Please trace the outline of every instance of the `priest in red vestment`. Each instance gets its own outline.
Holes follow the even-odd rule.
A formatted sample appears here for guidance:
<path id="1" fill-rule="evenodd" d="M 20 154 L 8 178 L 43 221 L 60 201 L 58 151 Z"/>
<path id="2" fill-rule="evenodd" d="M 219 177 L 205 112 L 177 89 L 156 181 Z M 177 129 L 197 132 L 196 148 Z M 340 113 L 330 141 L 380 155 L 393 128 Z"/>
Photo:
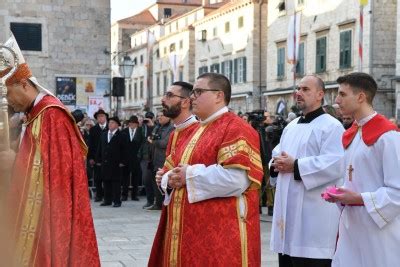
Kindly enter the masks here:
<path id="1" fill-rule="evenodd" d="M 100 266 L 99 256 L 90 205 L 84 159 L 86 151 L 86 147 L 73 118 L 70 113 L 57 98 L 37 83 L 28 66 L 24 61 L 15 39 L 11 38 L 6 44 L 10 45 L 19 56 L 19 65 L 16 72 L 6 80 L 8 102 L 15 111 L 27 113 L 27 122 L 24 124 L 19 148 L 15 158 L 8 196 L 6 200 L 7 218 L 11 226 L 8 233 L 12 243 L 12 254 L 7 257 L 13 261 L 9 266 Z M 0 152 L 0 161 L 13 154 L 9 152 Z M 0 77 L 6 76 L 8 69 L 0 73 Z"/>
<path id="2" fill-rule="evenodd" d="M 205 73 L 198 77 L 191 94 L 193 112 L 200 120 L 195 130 L 186 136 L 177 139 L 176 144 L 172 138 L 170 150 L 165 166 L 168 171 L 162 176 L 161 186 L 167 189 L 165 204 L 149 262 L 149 266 L 261 266 L 260 239 L 260 228 L 258 204 L 261 180 L 263 175 L 259 149 L 259 137 L 255 130 L 236 115 L 228 111 L 231 92 L 230 82 L 225 76 L 213 73 Z"/>

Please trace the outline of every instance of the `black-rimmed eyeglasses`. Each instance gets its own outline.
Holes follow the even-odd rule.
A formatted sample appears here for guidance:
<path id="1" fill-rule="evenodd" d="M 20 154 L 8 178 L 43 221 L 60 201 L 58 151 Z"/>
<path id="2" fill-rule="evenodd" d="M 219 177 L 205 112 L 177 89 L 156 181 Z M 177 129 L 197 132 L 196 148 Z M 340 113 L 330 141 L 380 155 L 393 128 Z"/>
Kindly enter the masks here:
<path id="1" fill-rule="evenodd" d="M 173 97 L 177 97 L 183 99 L 187 98 L 179 95 L 177 95 L 169 91 L 167 93 L 166 91 L 163 95 L 167 98 L 169 99 Z"/>
<path id="2" fill-rule="evenodd" d="M 204 92 L 208 91 L 212 91 L 216 92 L 217 91 L 222 91 L 218 89 L 206 89 L 200 88 L 196 88 L 192 90 L 190 94 L 190 96 L 192 96 L 196 98 L 197 98 Z"/>

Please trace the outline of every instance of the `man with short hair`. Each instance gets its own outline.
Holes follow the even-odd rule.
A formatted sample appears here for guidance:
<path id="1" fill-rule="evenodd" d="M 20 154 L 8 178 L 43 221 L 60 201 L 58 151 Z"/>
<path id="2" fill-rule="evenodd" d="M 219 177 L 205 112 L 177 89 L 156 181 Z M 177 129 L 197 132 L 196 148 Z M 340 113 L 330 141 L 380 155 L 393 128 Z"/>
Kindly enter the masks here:
<path id="1" fill-rule="evenodd" d="M 343 134 L 343 145 L 345 149 L 345 164 L 346 168 L 343 187 L 336 189 L 337 193 L 330 193 L 328 201 L 337 202 L 341 211 L 337 247 L 331 266 L 373 267 L 378 266 L 397 266 L 400 261 L 400 255 L 397 251 L 400 245 L 400 181 L 399 177 L 400 163 L 400 134 L 396 126 L 383 116 L 374 111 L 372 102 L 377 90 L 377 85 L 375 81 L 368 73 L 351 73 L 338 78 L 339 90 L 336 100 L 343 114 L 353 116 L 356 122 Z"/>
<path id="2" fill-rule="evenodd" d="M 50 92 L 38 83 L 24 59 L 15 39 L 12 37 L 4 44 L 12 49 L 18 56 L 19 64 L 15 73 L 6 80 L 8 102 L 16 112 L 25 112 L 27 119 L 24 126 L 17 155 L 10 152 L 0 152 L 1 177 L 3 171 L 12 170 L 12 177 L 7 195 L 7 214 L 0 214 L 0 219 L 7 219 L 10 227 L 7 238 L 1 236 L 0 241 L 7 240 L 7 248 L 0 247 L 0 256 L 3 266 L 100 266 L 100 263 L 88 192 L 88 183 L 85 168 L 85 162 L 86 146 L 71 114 L 65 106 Z M 0 79 L 8 74 L 11 68 L 0 72 Z M 9 249 L 12 255 L 4 255 L 5 249 Z M 6 57 L 9 50 L 2 50 Z M 2 224 L 1 232 L 5 231 Z"/>
<path id="3" fill-rule="evenodd" d="M 337 227 L 339 216 L 339 211 L 322 200 L 320 194 L 326 186 L 338 184 L 341 177 L 340 173 L 344 170 L 342 162 L 344 151 L 340 144 L 342 134 L 344 130 L 339 121 L 324 112 L 321 105 L 324 95 L 324 83 L 318 76 L 308 75 L 301 80 L 296 91 L 296 102 L 298 107 L 302 112 L 304 116 L 295 119 L 286 126 L 281 137 L 280 142 L 273 151 L 273 161 L 270 172 L 272 177 L 277 177 L 277 182 L 272 225 L 271 249 L 279 254 L 279 265 L 287 267 L 308 266 L 313 267 L 330 266 L 332 256 L 335 250 Z"/>
<path id="4" fill-rule="evenodd" d="M 161 183 L 163 190 L 172 190 L 170 196 L 166 196 L 165 206 L 148 266 L 261 266 L 260 229 L 258 208 L 259 190 L 263 173 L 261 164 L 259 139 L 256 131 L 239 117 L 227 109 L 231 95 L 230 81 L 224 75 L 213 73 L 206 73 L 199 76 L 195 83 L 191 96 L 193 112 L 201 121 L 185 143 L 175 147 L 176 138 L 174 134 L 171 145 L 171 157 L 165 161 L 168 171 L 162 176 Z"/>
<path id="5" fill-rule="evenodd" d="M 162 168 L 165 162 L 167 145 L 169 140 L 170 135 L 174 128 L 171 122 L 170 123 L 170 118 L 165 116 L 162 111 L 157 113 L 157 124 L 153 130 L 152 135 L 148 137 L 148 141 L 151 145 L 151 159 L 152 165 L 151 174 L 146 182 L 146 187 L 148 187 L 147 193 L 152 191 L 151 195 L 152 201 L 154 204 L 150 207 L 146 210 L 161 210 L 162 206 L 162 195 L 156 183 L 155 176 L 158 169 Z"/>
<path id="6" fill-rule="evenodd" d="M 343 125 L 346 130 L 350 128 L 352 125 L 354 121 L 354 119 L 352 115 L 347 115 L 343 114 L 342 117 L 343 122 L 342 123 Z"/>

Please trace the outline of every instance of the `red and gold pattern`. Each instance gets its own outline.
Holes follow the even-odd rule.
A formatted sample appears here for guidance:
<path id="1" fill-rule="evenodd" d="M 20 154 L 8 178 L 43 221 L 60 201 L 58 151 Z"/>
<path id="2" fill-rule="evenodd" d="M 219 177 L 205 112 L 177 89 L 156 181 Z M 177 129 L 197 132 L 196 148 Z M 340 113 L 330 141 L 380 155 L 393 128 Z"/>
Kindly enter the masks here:
<path id="1" fill-rule="evenodd" d="M 237 116 L 231 113 L 225 113 L 220 117 L 204 126 L 196 125 L 196 131 L 177 138 L 174 156 L 169 155 L 165 166 L 166 170 L 176 166 L 180 163 L 186 163 L 191 165 L 201 163 L 207 166 L 218 163 L 226 168 L 238 168 L 246 170 L 253 185 L 241 196 L 245 206 L 245 212 L 241 215 L 239 209 L 240 197 L 216 198 L 189 204 L 186 188 L 174 191 L 169 205 L 164 207 L 150 257 L 149 266 L 260 266 L 261 259 L 260 244 L 260 232 L 258 207 L 259 195 L 258 190 L 263 175 L 259 151 L 259 139 L 257 133 Z"/>
<path id="2" fill-rule="evenodd" d="M 13 233 L 16 241 L 15 257 L 16 266 L 100 266 L 97 244 L 91 212 L 88 192 L 87 178 L 84 164 L 85 146 L 72 117 L 62 104 L 54 97 L 46 96 L 36 105 L 28 115 L 28 121 L 26 131 L 16 159 L 9 200 L 11 224 L 15 226 Z"/>

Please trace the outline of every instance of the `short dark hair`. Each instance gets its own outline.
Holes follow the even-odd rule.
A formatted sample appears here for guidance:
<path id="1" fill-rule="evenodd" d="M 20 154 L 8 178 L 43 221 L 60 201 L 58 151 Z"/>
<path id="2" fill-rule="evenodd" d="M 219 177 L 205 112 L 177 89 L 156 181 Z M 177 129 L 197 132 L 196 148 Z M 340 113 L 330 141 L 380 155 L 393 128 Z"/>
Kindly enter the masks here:
<path id="1" fill-rule="evenodd" d="M 231 97 L 231 85 L 229 79 L 225 76 L 221 74 L 215 73 L 204 73 L 197 77 L 197 79 L 199 79 L 203 78 L 208 79 L 208 83 L 212 90 L 213 89 L 218 89 L 224 92 L 224 100 L 226 105 L 228 105 L 230 101 Z"/>
<path id="2" fill-rule="evenodd" d="M 172 83 L 173 86 L 180 86 L 181 88 L 182 96 L 187 97 L 189 97 L 193 89 L 193 85 L 189 83 L 182 81 L 177 81 Z"/>
<path id="3" fill-rule="evenodd" d="M 372 102 L 376 93 L 378 87 L 376 82 L 370 74 L 360 72 L 356 72 L 345 75 L 341 76 L 337 79 L 337 83 L 340 84 L 348 84 L 352 89 L 352 90 L 357 92 L 362 91 L 366 94 L 367 102 L 372 105 Z"/>

